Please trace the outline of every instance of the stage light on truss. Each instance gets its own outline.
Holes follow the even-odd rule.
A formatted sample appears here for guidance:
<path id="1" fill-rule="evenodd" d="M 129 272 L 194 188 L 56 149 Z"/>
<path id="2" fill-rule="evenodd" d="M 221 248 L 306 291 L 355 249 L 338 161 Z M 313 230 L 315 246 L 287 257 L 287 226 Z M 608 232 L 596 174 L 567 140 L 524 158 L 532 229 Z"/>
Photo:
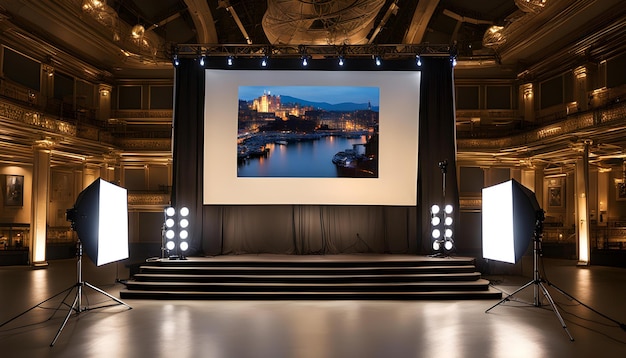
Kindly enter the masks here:
<path id="1" fill-rule="evenodd" d="M 232 56 L 228 56 L 227 60 L 227 64 L 228 66 L 232 66 L 233 64 L 233 58 Z"/>
<path id="2" fill-rule="evenodd" d="M 206 57 L 202 56 L 200 58 L 200 66 L 203 67 L 204 67 L 205 63 L 205 58 Z"/>
<path id="3" fill-rule="evenodd" d="M 268 58 L 269 57 L 265 56 L 262 58 L 261 65 L 262 67 L 266 67 L 268 63 Z"/>
<path id="4" fill-rule="evenodd" d="M 343 66 L 344 64 L 344 58 L 343 56 L 339 56 L 338 60 L 338 64 L 339 66 Z"/>
<path id="5" fill-rule="evenodd" d="M 382 62 L 381 58 L 379 57 L 381 56 L 375 56 L 375 62 L 376 66 L 381 66 Z"/>
<path id="6" fill-rule="evenodd" d="M 416 55 L 416 63 L 418 67 L 421 67 L 422 63 L 421 60 L 420 55 Z"/>

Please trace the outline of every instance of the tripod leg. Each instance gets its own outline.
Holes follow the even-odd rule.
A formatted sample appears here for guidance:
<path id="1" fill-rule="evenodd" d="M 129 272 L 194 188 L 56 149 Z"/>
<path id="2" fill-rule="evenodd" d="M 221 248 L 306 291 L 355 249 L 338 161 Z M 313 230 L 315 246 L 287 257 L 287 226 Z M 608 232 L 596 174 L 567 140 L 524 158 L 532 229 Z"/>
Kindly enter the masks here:
<path id="1" fill-rule="evenodd" d="M 73 311 L 80 313 L 80 309 L 77 306 L 80 294 L 80 292 L 77 292 L 72 305 L 69 309 L 67 314 L 63 322 L 57 332 L 54 338 L 50 344 L 50 347 L 54 346 L 57 340 L 68 321 Z"/>
<path id="2" fill-rule="evenodd" d="M 563 328 L 569 337 L 570 341 L 574 341 L 574 339 L 570 333 L 566 325 L 551 296 L 543 284 L 540 281 L 539 285 L 544 295 L 549 302 L 555 314 L 559 320 Z"/>
<path id="3" fill-rule="evenodd" d="M 133 308 L 119 299 L 91 284 L 87 282 L 84 282 L 84 285 L 106 296 L 120 304 L 125 306 L 129 308 L 130 309 L 132 309 Z"/>
<path id="4" fill-rule="evenodd" d="M 0 328 L 1 327 L 9 323 L 22 316 L 45 303 L 67 292 L 65 299 L 69 295 L 75 286 L 71 286 L 65 290 L 60 292 L 33 306 L 25 311 L 24 311 L 16 316 L 0 324 Z M 60 304 L 58 308 L 57 306 L 57 311 L 60 306 Z"/>
<path id="5" fill-rule="evenodd" d="M 66 294 L 60 302 L 59 304 L 53 312 L 48 319 L 49 320 L 51 320 L 59 310 L 62 305 L 64 304 L 68 305 L 65 302 L 73 290 L 73 289 L 77 287 L 75 284 L 74 286 L 73 286 L 66 290 L 67 292 Z M 75 308 L 72 306 L 67 306 L 70 307 L 70 311 Z"/>
<path id="6" fill-rule="evenodd" d="M 535 281 L 531 281 L 516 290 L 512 293 L 507 295 L 507 296 L 491 307 L 484 312 L 487 313 L 492 309 L 501 304 L 507 301 L 509 301 L 509 299 L 517 293 L 521 291 L 531 285 L 536 283 Z"/>

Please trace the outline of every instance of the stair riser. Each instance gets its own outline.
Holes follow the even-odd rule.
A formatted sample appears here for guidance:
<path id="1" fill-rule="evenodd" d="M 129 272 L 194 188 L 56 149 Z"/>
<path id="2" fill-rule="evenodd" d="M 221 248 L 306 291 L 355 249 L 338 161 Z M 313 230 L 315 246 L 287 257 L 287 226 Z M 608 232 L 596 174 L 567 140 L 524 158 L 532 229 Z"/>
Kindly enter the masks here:
<path id="1" fill-rule="evenodd" d="M 285 269 L 263 268 L 250 269 L 234 268 L 173 268 L 151 267 L 142 267 L 140 273 L 162 274 L 226 275 L 277 275 L 281 276 L 292 275 L 347 275 L 351 276 L 366 275 L 394 275 L 411 274 L 458 273 L 470 273 L 475 272 L 475 267 L 463 267 L 445 267 L 437 268 L 433 267 L 423 268 L 365 269 L 352 269 L 348 268 L 342 269 Z"/>
<path id="2" fill-rule="evenodd" d="M 361 277 L 357 276 L 345 278 L 343 277 L 299 277 L 297 276 L 289 277 L 220 277 L 220 276 L 207 278 L 194 276 L 188 276 L 182 277 L 152 275 L 148 277 L 144 276 L 135 276 L 135 281 L 140 282 L 173 282 L 200 283 L 280 283 L 291 284 L 298 283 L 335 284 L 342 283 L 346 284 L 355 283 L 399 283 L 422 282 L 474 281 L 480 278 L 480 275 L 470 276 L 446 275 L 440 275 L 420 278 L 408 277 Z"/>
<path id="3" fill-rule="evenodd" d="M 160 285 L 155 285 L 129 284 L 127 289 L 132 290 L 159 291 L 185 292 L 221 292 L 225 291 L 240 292 L 274 292 L 278 291 L 291 292 L 344 292 L 348 290 L 352 292 L 418 292 L 439 291 L 443 290 L 450 291 L 480 291 L 489 289 L 487 285 L 416 285 L 394 285 L 390 286 L 378 285 L 371 285 L 353 286 L 347 287 L 343 285 L 334 286 L 330 285 L 311 286 L 297 285 L 282 285 L 278 286 L 266 285 L 204 285 L 200 286 L 196 285 L 186 285 L 182 284 L 170 285 L 166 284 Z"/>
<path id="4" fill-rule="evenodd" d="M 270 300 L 274 301 L 279 300 L 388 300 L 448 300 L 495 300 L 501 298 L 501 294 L 493 292 L 465 292 L 443 293 L 435 292 L 413 293 L 385 293 L 381 294 L 361 293 L 290 293 L 280 292 L 271 294 L 249 293 L 211 293 L 197 294 L 170 292 L 137 292 L 127 291 L 121 293 L 121 299 L 142 299 L 165 300 L 224 300 L 253 301 Z"/>

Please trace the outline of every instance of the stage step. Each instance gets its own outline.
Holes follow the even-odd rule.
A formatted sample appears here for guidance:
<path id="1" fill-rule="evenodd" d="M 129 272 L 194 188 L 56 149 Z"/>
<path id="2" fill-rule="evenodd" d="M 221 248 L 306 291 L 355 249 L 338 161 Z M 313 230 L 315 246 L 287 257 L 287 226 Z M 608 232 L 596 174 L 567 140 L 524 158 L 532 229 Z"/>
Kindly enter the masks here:
<path id="1" fill-rule="evenodd" d="M 157 260 L 143 264 L 121 292 L 121 298 L 152 299 L 250 300 L 323 300 L 346 299 L 405 300 L 430 299 L 501 299 L 501 292 L 492 289 L 475 269 L 472 258 L 438 258 L 407 256 L 383 255 L 381 256 L 355 257 L 344 258 L 329 256 L 322 258 L 293 256 L 286 259 L 269 259 L 256 256 L 243 256 L 211 258 L 192 258 L 185 260 Z"/>

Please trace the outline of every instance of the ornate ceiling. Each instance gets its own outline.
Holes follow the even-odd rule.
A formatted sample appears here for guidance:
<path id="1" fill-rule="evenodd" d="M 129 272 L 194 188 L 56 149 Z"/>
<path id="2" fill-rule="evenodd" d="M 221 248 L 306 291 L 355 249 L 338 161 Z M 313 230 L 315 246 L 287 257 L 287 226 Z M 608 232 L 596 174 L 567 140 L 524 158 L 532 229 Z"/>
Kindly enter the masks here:
<path id="1" fill-rule="evenodd" d="M 485 76 L 513 78 L 530 67 L 563 50 L 567 46 L 605 27 L 607 23 L 623 20 L 625 6 L 621 0 L 489 0 L 478 1 L 456 0 L 168 0 L 61 0 L 49 1 L 27 0 L 0 0 L 0 11 L 8 19 L 48 39 L 62 50 L 75 54 L 97 67 L 108 70 L 115 75 L 128 77 L 147 68 L 171 68 L 171 47 L 180 44 L 328 45 L 393 44 L 455 44 L 461 61 L 458 71 L 471 67 L 473 76 L 485 72 Z M 497 41 L 485 39 L 486 34 L 493 34 L 494 26 L 499 28 Z M 489 55 L 494 61 L 470 61 Z"/>
<path id="2" fill-rule="evenodd" d="M 34 49 L 60 67 L 69 57 L 82 59 L 77 62 L 95 82 L 100 78 L 172 78 L 171 48 L 181 44 L 254 45 L 353 45 L 436 44 L 455 45 L 460 59 L 454 74 L 459 81 L 507 81 L 515 83 L 549 77 L 589 62 L 597 62 L 626 50 L 626 3 L 621 0 L 284 0 L 0 0 L 0 35 L 30 51 Z M 622 148 L 626 147 L 621 123 L 593 128 L 582 127 L 525 142 L 512 138 L 495 141 L 459 140 L 460 160 L 488 165 L 535 165 L 527 161 L 546 166 L 570 162 L 585 139 L 593 139 L 592 160 L 600 164 L 622 159 Z M 34 37 L 43 38 L 50 46 L 33 41 Z"/>

